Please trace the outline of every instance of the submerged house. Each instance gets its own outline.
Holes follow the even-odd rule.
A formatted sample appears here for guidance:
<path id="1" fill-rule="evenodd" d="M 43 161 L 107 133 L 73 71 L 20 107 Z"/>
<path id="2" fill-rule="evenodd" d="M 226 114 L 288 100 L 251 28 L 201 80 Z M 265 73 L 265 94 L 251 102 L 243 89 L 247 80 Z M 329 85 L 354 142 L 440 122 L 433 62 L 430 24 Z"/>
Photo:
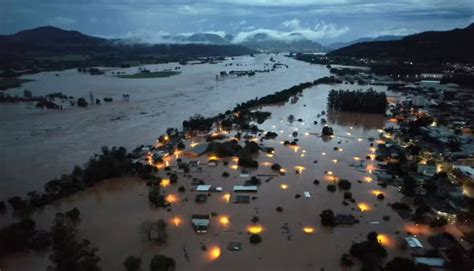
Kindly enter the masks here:
<path id="1" fill-rule="evenodd" d="M 210 216 L 208 215 L 192 215 L 192 223 L 194 230 L 195 228 L 196 233 L 207 233 L 210 220 Z"/>
<path id="2" fill-rule="evenodd" d="M 256 192 L 258 191 L 258 187 L 256 186 L 246 186 L 240 185 L 236 185 L 233 187 L 233 191 L 236 192 Z"/>

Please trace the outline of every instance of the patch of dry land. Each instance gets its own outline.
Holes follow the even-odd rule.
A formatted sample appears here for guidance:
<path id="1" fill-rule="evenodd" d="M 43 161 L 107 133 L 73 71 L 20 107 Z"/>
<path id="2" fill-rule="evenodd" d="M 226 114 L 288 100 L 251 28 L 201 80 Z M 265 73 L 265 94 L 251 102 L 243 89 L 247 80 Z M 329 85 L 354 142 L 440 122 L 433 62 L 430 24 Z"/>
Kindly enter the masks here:
<path id="1" fill-rule="evenodd" d="M 179 157 L 184 163 L 196 159 L 201 163 L 189 173 L 177 172 L 178 180 L 176 184 L 163 183 L 162 191 L 171 203 L 170 208 L 151 208 L 148 199 L 148 189 L 146 182 L 132 177 L 106 181 L 95 187 L 75 195 L 34 214 L 33 219 L 38 222 L 38 227 L 48 229 L 57 212 L 63 212 L 75 207 L 81 209 L 81 221 L 77 227 L 81 234 L 99 248 L 100 264 L 104 270 L 123 270 L 123 262 L 128 255 L 139 256 L 143 259 L 143 270 L 148 270 L 151 256 L 161 254 L 174 258 L 176 262 L 176 270 L 345 270 L 340 264 L 341 255 L 348 252 L 352 243 L 365 240 L 368 233 L 374 230 L 380 234 L 380 241 L 388 253 L 387 260 L 397 256 L 409 256 L 409 251 L 400 248 L 401 240 L 409 229 L 418 234 L 422 241 L 426 233 L 412 225 L 406 224 L 387 204 L 404 199 L 395 187 L 381 188 L 376 182 L 377 161 L 365 157 L 373 157 L 380 130 L 388 125 L 383 116 L 348 113 L 320 114 L 325 108 L 327 94 L 332 86 L 320 85 L 304 91 L 303 95 L 283 105 L 263 107 L 259 110 L 272 112 L 272 117 L 258 127 L 264 130 L 277 132 L 276 139 L 260 141 L 262 133 L 248 137 L 265 147 L 274 147 L 274 153 L 259 152 L 254 159 L 259 162 L 259 167 L 249 171 L 249 176 L 242 177 L 242 169 L 234 158 L 224 158 L 204 156 L 192 158 L 179 151 L 164 160 L 174 170 Z M 2 270 L 44 270 L 48 263 L 47 253 L 16 255 L 4 260 Z M 144 221 L 155 221 L 161 218 L 168 222 L 168 242 L 163 245 L 150 244 L 141 238 L 140 230 Z M 321 225 L 319 214 L 330 207 L 337 214 L 353 214 L 360 222 L 351 226 L 325 227 Z M 193 179 L 200 179 L 206 184 L 222 187 L 222 192 L 209 192 L 207 202 L 195 203 L 196 185 L 192 185 Z M 343 191 L 328 192 L 327 184 L 337 183 L 338 179 L 348 179 L 352 184 L 351 192 L 355 201 L 344 205 Z M 207 233 L 197 234 L 192 227 L 191 216 L 196 214 L 212 215 Z M 253 176 L 259 178 L 261 182 L 256 193 L 233 193 L 233 185 L 241 185 Z M 262 242 L 254 245 L 249 242 L 249 227 L 260 226 Z M 325 118 L 334 130 L 334 136 L 324 138 L 319 135 L 322 129 L 321 118 Z M 206 144 L 205 137 L 194 137 L 186 141 L 186 146 Z M 250 202 L 239 204 L 233 203 L 238 195 L 250 195 Z M 241 251 L 231 251 L 227 249 L 229 242 L 241 242 Z M 276 162 L 286 171 L 283 175 L 269 168 Z M 161 164 L 157 175 L 166 179 L 168 173 Z M 283 142 L 298 139 L 298 146 L 284 146 Z M 217 166 L 212 166 L 207 163 L 212 159 L 217 159 Z M 385 194 L 385 200 L 376 199 L 376 194 Z M 237 131 L 230 131 L 225 137 L 232 138 Z M 291 114 L 295 116 L 295 121 L 289 122 L 287 117 Z M 255 225 L 251 220 L 255 215 L 260 219 Z M 185 192 L 177 191 L 180 186 L 185 186 Z M 231 176 L 221 177 L 225 170 Z M 391 220 L 385 221 L 383 216 L 390 216 Z M 282 207 L 282 212 L 275 211 L 277 207 Z M 316 179 L 320 181 L 319 185 L 313 184 Z M 311 196 L 305 198 L 305 191 Z M 246 140 L 242 136 L 241 145 Z"/>

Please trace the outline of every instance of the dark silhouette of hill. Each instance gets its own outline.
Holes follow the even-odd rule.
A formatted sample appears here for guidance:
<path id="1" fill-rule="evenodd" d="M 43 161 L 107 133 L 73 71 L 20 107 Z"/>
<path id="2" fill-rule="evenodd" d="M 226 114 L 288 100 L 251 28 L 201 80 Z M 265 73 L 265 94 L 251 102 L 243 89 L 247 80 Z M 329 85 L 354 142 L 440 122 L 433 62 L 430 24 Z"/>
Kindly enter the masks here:
<path id="1" fill-rule="evenodd" d="M 474 23 L 465 28 L 446 31 L 430 31 L 404 37 L 400 40 L 388 41 L 366 42 L 355 44 L 329 52 L 328 56 L 341 56 L 361 58 L 382 59 L 409 60 L 425 62 L 474 62 L 474 51 L 471 49 L 474 48 Z"/>
<path id="2" fill-rule="evenodd" d="M 127 40 L 113 40 L 86 35 L 76 31 L 69 31 L 50 26 L 46 26 L 23 31 L 10 35 L 0 35 L 0 68 L 8 71 L 28 69 L 35 67 L 39 69 L 58 69 L 82 66 L 103 65 L 116 66 L 129 61 L 139 61 L 143 63 L 153 63 L 184 60 L 195 57 L 234 56 L 254 53 L 254 51 L 243 46 L 227 44 L 151 44 L 133 43 Z M 198 36 L 194 39 L 210 38 L 208 37 Z"/>

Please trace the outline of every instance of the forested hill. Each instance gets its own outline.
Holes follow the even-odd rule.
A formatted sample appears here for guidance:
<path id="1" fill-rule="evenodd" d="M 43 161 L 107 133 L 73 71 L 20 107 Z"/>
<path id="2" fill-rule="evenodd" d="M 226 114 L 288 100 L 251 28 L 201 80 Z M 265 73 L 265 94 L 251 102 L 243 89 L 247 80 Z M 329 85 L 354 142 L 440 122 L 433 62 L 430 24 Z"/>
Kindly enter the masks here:
<path id="1" fill-rule="evenodd" d="M 31 67 L 62 68 L 80 65 L 119 65 L 124 62 L 146 60 L 151 62 L 170 61 L 177 61 L 188 58 L 197 57 L 226 56 L 236 56 L 254 53 L 254 51 L 241 46 L 235 45 L 191 44 L 147 44 L 131 43 L 125 40 L 112 40 L 86 35 L 76 31 L 69 31 L 53 27 L 47 26 L 23 31 L 10 35 L 0 35 L 0 69 L 12 69 L 19 70 Z"/>
<path id="2" fill-rule="evenodd" d="M 355 44 L 329 52 L 328 56 L 343 56 L 360 58 L 381 59 L 409 60 L 427 62 L 452 62 L 473 63 L 474 61 L 474 23 L 465 28 L 446 31 L 430 31 L 404 37 L 400 40 L 387 41 L 365 42 Z"/>

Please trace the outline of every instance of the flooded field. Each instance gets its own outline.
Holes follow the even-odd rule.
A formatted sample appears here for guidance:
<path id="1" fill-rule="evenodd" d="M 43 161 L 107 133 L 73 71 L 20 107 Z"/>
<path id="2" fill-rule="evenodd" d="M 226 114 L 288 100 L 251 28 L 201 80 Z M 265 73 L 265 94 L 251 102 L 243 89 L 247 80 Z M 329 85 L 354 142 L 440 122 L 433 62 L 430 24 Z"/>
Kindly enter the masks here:
<path id="1" fill-rule="evenodd" d="M 256 176 L 263 181 L 249 204 L 233 204 L 236 194 L 232 190 L 233 186 L 244 183 L 250 177 L 240 177 L 241 170 L 232 159 L 227 159 L 229 163 L 226 167 L 221 159 L 216 167 L 207 166 L 208 156 L 199 157 L 203 171 L 186 174 L 180 173 L 178 183 L 161 189 L 173 198 L 170 211 L 163 209 L 151 209 L 147 200 L 148 189 L 144 182 L 128 178 L 108 181 L 47 208 L 33 216 L 40 228 L 48 229 L 56 212 L 69 210 L 74 207 L 81 209 L 80 233 L 98 247 L 103 270 L 121 270 L 124 259 L 130 255 L 141 256 L 146 270 L 152 255 L 162 254 L 175 258 L 178 270 L 322 270 L 341 270 L 340 254 L 348 252 L 353 241 L 364 241 L 368 232 L 375 231 L 381 234 L 379 240 L 388 251 L 389 257 L 409 255 L 409 251 L 400 249 L 400 238 L 405 237 L 407 230 L 423 236 L 423 230 L 415 225 L 407 224 L 386 204 L 401 200 L 401 194 L 393 187 L 383 188 L 377 185 L 376 178 L 377 162 L 366 157 L 371 157 L 375 150 L 370 146 L 369 137 L 378 139 L 379 130 L 387 125 L 382 115 L 340 113 L 317 117 L 326 107 L 326 97 L 331 88 L 356 88 L 349 85 L 330 86 L 320 85 L 304 91 L 302 96 L 284 105 L 264 107 L 260 110 L 273 112 L 271 118 L 258 127 L 267 131 L 274 131 L 278 133 L 277 139 L 263 141 L 264 146 L 276 148 L 274 154 L 259 153 L 259 169 L 250 171 L 250 176 Z M 151 245 L 140 238 L 140 228 L 145 221 L 156 220 L 161 218 L 168 222 L 168 243 L 162 246 Z M 3 262 L 2 270 L 44 270 L 48 263 L 47 255 L 30 254 L 13 256 Z M 336 213 L 354 214 L 361 222 L 353 226 L 323 227 L 320 222 L 319 213 L 328 207 Z M 203 179 L 208 184 L 223 187 L 223 192 L 212 192 L 205 203 L 194 203 L 196 193 L 191 182 L 193 178 Z M 325 186 L 341 178 L 352 181 L 351 191 L 356 203 L 343 204 L 343 191 L 328 192 Z M 213 212 L 217 215 L 211 218 L 208 234 L 196 234 L 191 225 L 191 214 L 209 214 Z M 253 216 L 258 216 L 261 229 L 262 242 L 257 245 L 250 244 L 248 230 Z M 335 137 L 323 139 L 318 135 L 322 130 L 321 117 L 326 118 L 334 130 Z M 266 176 L 276 174 L 269 167 L 274 163 L 279 163 L 286 171 L 286 175 Z M 242 242 L 242 250 L 237 252 L 226 250 L 229 242 Z M 298 147 L 285 146 L 280 142 L 294 139 L 294 131 L 298 132 Z M 166 158 L 171 166 L 176 164 L 176 156 Z M 384 201 L 375 198 L 380 192 L 385 195 Z M 11 219 L 4 215 L 1 225 L 6 224 Z M 297 119 L 290 124 L 288 117 L 291 113 Z M 230 172 L 230 177 L 222 177 L 222 171 Z M 183 185 L 187 192 L 178 192 L 178 187 Z M 283 212 L 277 212 L 275 207 L 282 207 Z M 383 216 L 390 216 L 390 220 L 384 221 Z M 315 178 L 320 181 L 319 185 L 314 184 Z M 302 196 L 308 191 L 310 198 Z M 166 177 L 162 170 L 158 175 Z M 200 249 L 205 244 L 207 251 Z M 186 162 L 190 158 L 180 157 Z M 382 86 L 376 90 L 385 90 Z"/>
<path id="2" fill-rule="evenodd" d="M 23 95 L 23 90 L 28 89 L 36 96 L 57 92 L 61 92 L 68 96 L 83 97 L 89 102 L 90 92 L 96 98 L 112 97 L 114 102 L 86 108 L 69 107 L 68 101 L 63 103 L 65 110 L 43 110 L 35 108 L 35 104 L 0 104 L 0 148 L 1 152 L 0 169 L 0 199 L 40 189 L 50 179 L 70 171 L 74 165 L 83 163 L 103 146 L 122 146 L 131 149 L 143 144 L 151 144 L 167 127 L 181 127 L 182 121 L 197 113 L 208 116 L 233 108 L 237 103 L 278 91 L 302 82 L 311 81 L 330 74 L 326 66 L 312 65 L 281 56 L 273 56 L 274 60 L 289 65 L 268 73 L 259 73 L 251 77 L 232 77 L 216 80 L 216 76 L 221 71 L 242 70 L 262 70 L 272 57 L 268 55 L 258 55 L 254 57 L 238 57 L 215 64 L 180 65 L 176 63 L 143 66 L 151 71 L 158 71 L 180 67 L 181 74 L 166 78 L 134 79 L 124 79 L 115 77 L 117 71 L 132 75 L 138 71 L 137 67 L 121 69 L 108 69 L 104 75 L 93 76 L 72 70 L 57 72 L 48 72 L 24 76 L 24 78 L 35 80 L 24 84 L 19 88 L 5 91 L 9 94 Z M 126 93 L 130 95 L 129 101 L 125 101 L 121 96 Z"/>

